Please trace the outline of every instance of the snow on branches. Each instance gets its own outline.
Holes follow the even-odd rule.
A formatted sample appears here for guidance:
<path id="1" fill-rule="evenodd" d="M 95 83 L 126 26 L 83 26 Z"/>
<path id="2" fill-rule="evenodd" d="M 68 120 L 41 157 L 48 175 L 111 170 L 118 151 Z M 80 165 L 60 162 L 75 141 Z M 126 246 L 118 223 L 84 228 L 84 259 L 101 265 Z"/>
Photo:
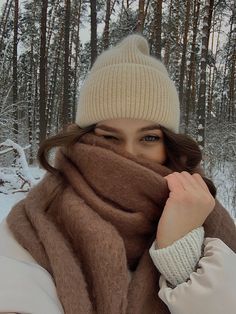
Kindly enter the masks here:
<path id="1" fill-rule="evenodd" d="M 37 181 L 34 178 L 31 174 L 26 158 L 24 150 L 30 147 L 29 145 L 23 148 L 18 144 L 9 139 L 8 139 L 0 144 L 0 156 L 9 152 L 13 151 L 15 155 L 15 163 L 13 167 L 8 167 L 0 168 L 0 193 L 8 194 L 10 190 L 14 193 L 19 192 L 28 192 L 31 187 L 35 185 Z"/>

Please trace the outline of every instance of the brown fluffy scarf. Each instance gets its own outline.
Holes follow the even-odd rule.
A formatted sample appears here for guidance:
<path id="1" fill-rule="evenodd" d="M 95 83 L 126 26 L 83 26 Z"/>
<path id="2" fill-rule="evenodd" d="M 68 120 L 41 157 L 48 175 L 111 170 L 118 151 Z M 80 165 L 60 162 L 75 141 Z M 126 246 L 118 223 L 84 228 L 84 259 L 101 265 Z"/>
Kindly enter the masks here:
<path id="1" fill-rule="evenodd" d="M 166 314 L 170 312 L 158 296 L 160 274 L 153 264 L 148 251 L 155 238 L 157 225 L 169 193 L 166 180 L 162 177 L 172 172 L 166 167 L 140 157 L 136 157 L 92 134 L 85 134 L 80 141 L 68 149 L 62 148 L 57 151 L 55 165 L 62 173 L 60 178 L 47 173 L 41 182 L 29 192 L 26 198 L 14 206 L 7 219 L 9 225 L 20 244 L 27 249 L 40 265 L 49 271 L 54 279 L 58 295 L 66 314 Z M 236 252 L 236 234 L 233 222 L 229 215 L 218 202 L 216 207 L 204 224 L 206 236 L 219 237 Z M 130 284 L 128 270 L 133 271 Z"/>

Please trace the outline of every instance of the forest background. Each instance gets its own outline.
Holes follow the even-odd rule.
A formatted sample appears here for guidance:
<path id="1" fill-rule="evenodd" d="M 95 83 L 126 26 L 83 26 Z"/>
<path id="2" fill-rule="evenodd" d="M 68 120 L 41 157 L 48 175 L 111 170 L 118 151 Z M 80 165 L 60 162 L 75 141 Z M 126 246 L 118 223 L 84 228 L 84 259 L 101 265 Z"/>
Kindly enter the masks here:
<path id="1" fill-rule="evenodd" d="M 203 151 L 204 159 L 203 166 L 208 177 L 212 178 L 218 189 L 218 197 L 233 217 L 236 217 L 236 52 L 236 1 L 224 0 L 138 0 L 26 0 L 0 0 L 0 181 L 0 193 L 26 192 L 34 183 L 34 178 L 27 171 L 26 160 L 31 168 L 38 167 L 36 157 L 38 147 L 42 140 L 59 132 L 66 124 L 74 121 L 80 88 L 91 66 L 102 51 L 115 44 L 126 35 L 137 32 L 143 34 L 149 41 L 151 54 L 162 60 L 167 68 L 178 89 L 181 107 L 181 132 L 191 135 L 198 143 Z M 19 188 L 13 187 L 13 179 L 19 183 Z"/>

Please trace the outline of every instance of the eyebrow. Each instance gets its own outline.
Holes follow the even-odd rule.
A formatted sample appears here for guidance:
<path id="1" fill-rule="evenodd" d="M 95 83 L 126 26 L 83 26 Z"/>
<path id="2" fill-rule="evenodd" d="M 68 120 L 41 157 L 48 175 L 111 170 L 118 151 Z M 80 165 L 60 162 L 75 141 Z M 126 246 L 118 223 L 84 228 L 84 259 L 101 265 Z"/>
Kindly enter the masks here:
<path id="1" fill-rule="evenodd" d="M 106 131 L 117 132 L 117 131 L 122 133 L 122 130 L 120 129 L 116 129 L 112 127 L 104 125 L 100 125 L 95 127 L 96 128 L 98 128 Z M 152 124 L 154 125 L 147 126 L 142 128 L 138 130 L 140 132 L 150 130 L 159 130 L 160 128 L 160 126 L 156 124 Z"/>

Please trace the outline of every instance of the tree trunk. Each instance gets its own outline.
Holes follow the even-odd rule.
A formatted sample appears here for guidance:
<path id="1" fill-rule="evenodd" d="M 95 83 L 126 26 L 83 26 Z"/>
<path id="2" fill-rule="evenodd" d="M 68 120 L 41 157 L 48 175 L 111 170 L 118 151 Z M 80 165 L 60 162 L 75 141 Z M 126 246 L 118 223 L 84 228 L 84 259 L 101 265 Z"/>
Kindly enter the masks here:
<path id="1" fill-rule="evenodd" d="M 69 96 L 69 84 L 70 80 L 69 69 L 69 56 L 70 48 L 69 50 L 70 36 L 70 22 L 71 8 L 71 4 L 70 0 L 65 0 L 65 10 L 64 23 L 65 27 L 64 34 L 64 75 L 63 80 L 64 84 L 63 93 L 62 116 L 62 125 L 64 129 L 69 122 L 70 121 L 69 112 L 70 101 Z"/>
<path id="2" fill-rule="evenodd" d="M 41 29 L 40 50 L 40 88 L 39 109 L 39 127 L 40 129 L 39 138 L 40 144 L 46 137 L 46 119 L 45 115 L 46 109 L 47 94 L 46 89 L 46 84 L 47 64 L 46 43 L 46 34 L 47 16 L 48 0 L 42 0 L 41 20 L 40 31 Z"/>
<path id="3" fill-rule="evenodd" d="M 78 7 L 76 5 L 76 22 L 75 24 L 77 29 L 74 31 L 76 31 L 75 38 L 75 63 L 74 72 L 73 91 L 73 98 L 72 117 L 72 121 L 75 121 L 76 114 L 77 100 L 77 91 L 79 79 L 79 65 L 80 45 L 80 38 L 79 34 L 80 30 L 81 8 L 82 4 L 82 0 L 79 0 Z"/>
<path id="4" fill-rule="evenodd" d="M 189 28 L 190 8 L 190 0 L 187 0 L 186 3 L 186 12 L 185 16 L 184 33 L 183 42 L 182 53 L 180 69 L 179 91 L 180 105 L 180 107 L 185 117 L 186 111 L 184 104 L 184 98 L 183 100 L 184 90 L 185 75 L 186 69 L 186 57 L 187 47 Z"/>
<path id="5" fill-rule="evenodd" d="M 229 71 L 230 75 L 229 80 L 229 86 L 228 105 L 228 119 L 226 119 L 230 122 L 235 122 L 235 99 L 235 91 L 236 63 L 236 3 L 232 1 L 232 17 L 231 21 L 232 25 L 232 44 L 233 44 L 232 48 L 231 59 L 231 63 Z"/>
<path id="6" fill-rule="evenodd" d="M 7 0 L 4 6 L 3 12 L 1 17 L 0 26 L 0 52 L 2 51 L 2 47 L 3 43 L 4 35 L 6 31 L 7 24 L 9 15 L 12 5 L 13 0 L 9 1 L 10 0 Z"/>
<path id="7" fill-rule="evenodd" d="M 47 135 L 49 135 L 52 128 L 52 115 L 56 115 L 57 113 L 55 112 L 59 109 L 56 106 L 56 90 L 58 83 L 58 74 L 59 64 L 61 57 L 62 52 L 61 47 L 63 45 L 63 41 L 64 27 L 62 22 L 59 34 L 59 38 L 57 40 L 57 45 L 55 48 L 53 62 L 53 68 L 50 74 L 49 87 L 49 91 L 47 101 L 47 115 L 46 113 L 47 119 Z"/>
<path id="8" fill-rule="evenodd" d="M 193 34 L 191 46 L 190 65 L 189 64 L 188 77 L 187 85 L 186 98 L 186 108 L 185 127 L 186 127 L 185 131 L 187 131 L 191 114 L 195 111 L 196 87 L 195 77 L 196 67 L 196 42 L 198 31 L 199 14 L 200 10 L 200 0 L 194 0 L 193 26 L 192 29 L 193 30 Z"/>
<path id="9" fill-rule="evenodd" d="M 34 73 L 38 71 L 34 68 L 36 68 L 34 64 L 34 58 L 33 58 L 35 53 L 34 40 L 34 35 L 33 31 L 30 35 L 30 73 L 28 83 L 27 93 L 28 113 L 28 135 L 30 147 L 29 154 L 29 164 L 32 165 L 34 161 L 34 157 L 33 144 L 34 146 L 33 139 L 34 120 L 35 118 L 34 111 L 35 103 L 34 94 L 34 90 L 37 79 L 37 74 Z M 36 17 L 35 13 L 36 9 L 36 1 L 34 0 L 33 10 L 32 14 L 33 18 L 34 21 Z"/>
<path id="10" fill-rule="evenodd" d="M 58 13 L 58 9 L 60 8 L 60 4 L 61 0 L 56 0 L 58 1 L 53 0 L 55 1 L 50 11 L 50 12 L 47 17 L 47 23 L 48 25 L 47 30 L 48 28 L 47 34 L 47 38 L 46 47 L 50 47 L 50 43 L 54 30 L 55 24 L 55 20 Z"/>
<path id="11" fill-rule="evenodd" d="M 168 30 L 166 36 L 167 36 L 165 44 L 165 48 L 164 61 L 165 66 L 166 66 L 168 70 L 169 68 L 170 50 L 171 35 L 172 33 L 171 25 L 173 10 L 173 0 L 170 0 L 169 10 L 168 17 Z"/>
<path id="12" fill-rule="evenodd" d="M 172 56 L 172 59 L 174 71 L 174 78 L 175 84 L 179 91 L 180 68 L 180 48 L 181 50 L 180 44 L 181 40 L 180 27 L 180 7 L 181 3 L 180 0 L 175 0 L 175 4 L 173 9 L 173 13 L 174 29 L 173 36 L 175 43 L 175 48 L 174 52 Z"/>
<path id="13" fill-rule="evenodd" d="M 203 20 L 202 39 L 202 43 L 200 71 L 200 83 L 198 97 L 197 120 L 198 118 L 198 137 L 197 139 L 200 149 L 203 149 L 205 144 L 205 126 L 206 118 L 205 120 L 206 108 L 206 71 L 208 51 L 209 40 L 211 25 L 213 9 L 214 4 L 214 0 L 206 0 L 206 4 L 204 10 L 205 12 Z"/>
<path id="14" fill-rule="evenodd" d="M 214 108 L 214 110 L 216 113 L 216 115 L 218 111 L 219 113 L 219 105 L 220 105 L 218 101 L 215 102 L 215 106 L 213 107 L 214 90 L 215 85 L 217 78 L 217 69 L 215 64 L 213 71 L 212 78 L 212 86 L 210 98 L 211 106 L 212 107 Z M 220 18 L 220 22 L 219 27 L 217 33 L 216 47 L 215 51 L 214 60 L 217 60 L 220 52 L 220 40 L 221 36 L 220 35 L 222 31 L 223 13 L 222 11 Z M 214 44 L 212 41 L 212 45 Z M 212 49 L 213 51 L 213 48 Z"/>
<path id="15" fill-rule="evenodd" d="M 137 32 L 141 33 L 143 32 L 144 24 L 144 12 L 145 0 L 139 0 L 138 16 L 137 23 L 135 30 Z"/>
<path id="16" fill-rule="evenodd" d="M 18 20 L 19 4 L 19 0 L 14 0 L 14 5 L 15 3 L 14 10 L 14 33 L 13 52 L 13 103 L 15 104 L 14 113 L 14 126 L 13 130 L 16 143 L 17 142 L 18 130 L 18 107 L 17 103 L 18 99 L 18 83 L 17 64 L 17 56 L 18 36 Z"/>
<path id="17" fill-rule="evenodd" d="M 161 53 L 162 45 L 161 41 L 162 27 L 162 6 L 163 0 L 156 0 L 153 5 L 154 5 L 154 20 L 152 34 L 152 39 L 154 55 L 159 59 L 161 60 Z"/>
<path id="18" fill-rule="evenodd" d="M 96 12 L 97 4 L 97 0 L 90 0 L 91 16 L 91 68 L 93 64 L 97 57 L 97 10 Z"/>
<path id="19" fill-rule="evenodd" d="M 105 25 L 103 35 L 103 46 L 104 50 L 108 48 L 109 46 L 109 27 L 110 23 L 111 9 L 111 0 L 107 0 L 106 3 L 106 8 Z"/>
<path id="20" fill-rule="evenodd" d="M 207 122 L 209 122 L 211 118 L 211 113 L 213 109 L 212 99 L 214 87 L 213 83 L 214 79 L 215 66 L 214 66 L 211 64 L 210 66 L 208 83 L 207 98 L 207 109 L 206 116 Z M 218 39 L 215 39 L 215 34 L 216 32 L 215 27 L 217 23 L 217 21 L 216 14 L 214 14 L 212 18 L 212 22 L 211 41 L 211 51 L 213 54 L 215 42 L 216 44 L 216 54 L 214 55 L 217 55 L 218 43 Z M 221 18 L 220 20 L 220 26 L 221 24 Z"/>

